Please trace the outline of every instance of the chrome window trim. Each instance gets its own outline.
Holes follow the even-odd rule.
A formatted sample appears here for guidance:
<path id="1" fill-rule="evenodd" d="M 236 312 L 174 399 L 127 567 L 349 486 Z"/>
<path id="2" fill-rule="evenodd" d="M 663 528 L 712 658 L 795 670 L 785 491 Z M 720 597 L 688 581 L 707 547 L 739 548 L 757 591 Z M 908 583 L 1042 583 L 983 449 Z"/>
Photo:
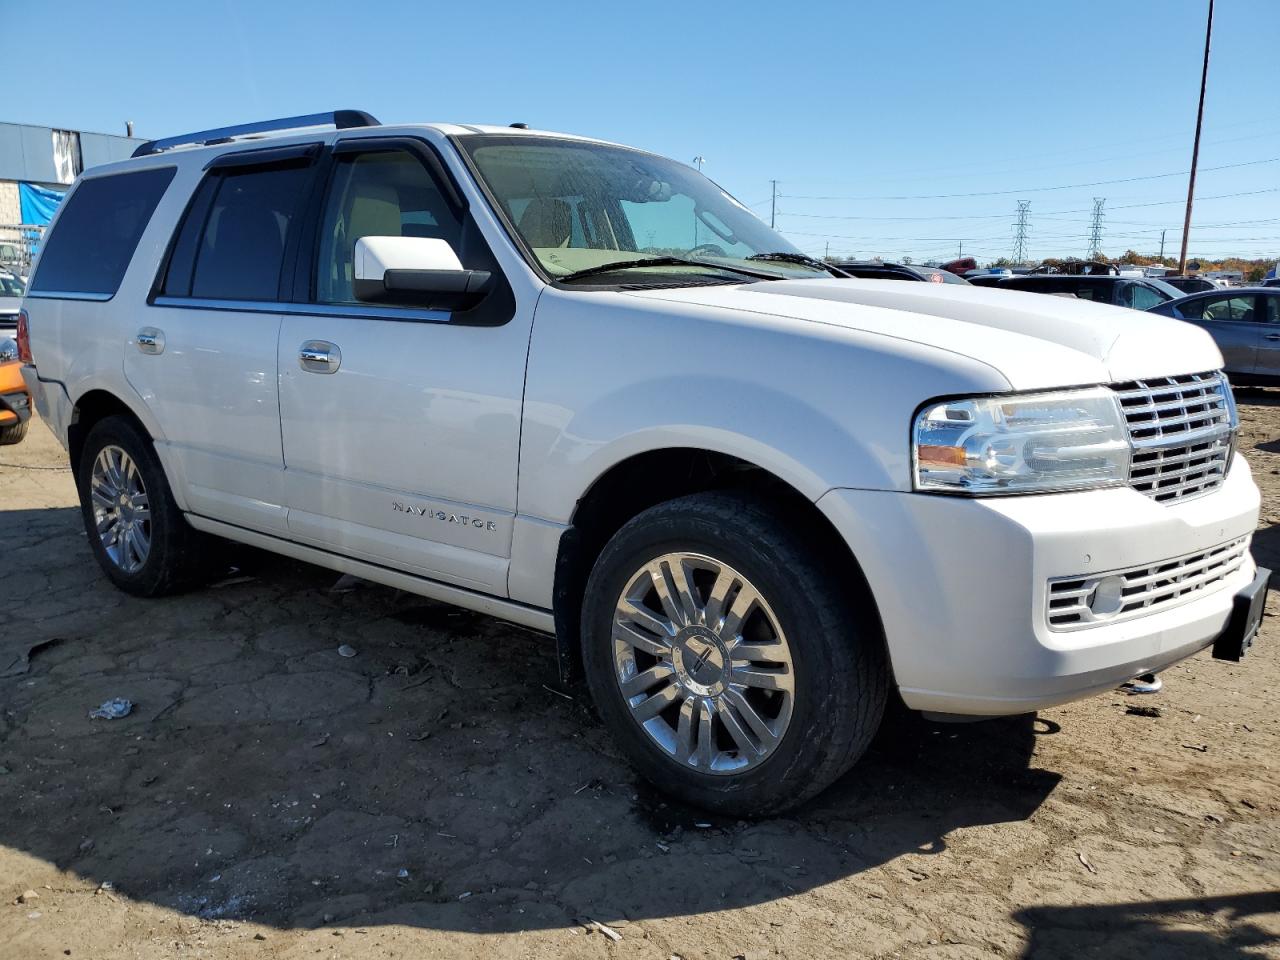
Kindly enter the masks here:
<path id="1" fill-rule="evenodd" d="M 452 319 L 452 312 L 371 305 L 348 305 L 269 301 L 246 301 L 188 297 L 171 297 L 159 296 L 151 299 L 150 306 L 220 311 L 317 316 L 349 317 L 359 319 L 384 320 L 409 322 L 449 323 Z"/>
<path id="2" fill-rule="evenodd" d="M 59 291 L 35 291 L 28 289 L 23 298 L 38 299 L 61 299 L 100 302 L 110 301 L 115 295 L 114 293 L 94 292 Z"/>

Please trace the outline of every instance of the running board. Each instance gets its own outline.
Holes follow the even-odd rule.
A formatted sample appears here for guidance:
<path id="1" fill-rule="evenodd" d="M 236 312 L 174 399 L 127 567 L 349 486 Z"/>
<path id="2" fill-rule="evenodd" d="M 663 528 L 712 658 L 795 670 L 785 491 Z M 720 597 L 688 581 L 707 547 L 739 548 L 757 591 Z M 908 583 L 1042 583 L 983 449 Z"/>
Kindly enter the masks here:
<path id="1" fill-rule="evenodd" d="M 193 514 L 185 514 L 187 521 L 197 530 L 340 572 L 346 573 L 391 587 L 494 617 L 548 634 L 555 634 L 554 616 L 551 612 L 406 573 L 364 561 L 354 559 Z"/>

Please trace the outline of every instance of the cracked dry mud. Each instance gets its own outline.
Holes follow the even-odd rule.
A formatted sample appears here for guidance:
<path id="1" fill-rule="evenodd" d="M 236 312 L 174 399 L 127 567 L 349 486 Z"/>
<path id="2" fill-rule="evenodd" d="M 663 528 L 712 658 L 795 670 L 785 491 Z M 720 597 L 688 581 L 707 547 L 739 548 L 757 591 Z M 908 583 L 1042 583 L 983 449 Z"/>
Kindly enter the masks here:
<path id="1" fill-rule="evenodd" d="M 0 957 L 170 958 L 435 957 L 931 957 L 1280 957 L 1280 596 L 1249 661 L 1235 666 L 1201 655 L 1165 674 L 1165 693 L 1140 699 L 1160 716 L 1127 713 L 1135 700 L 1116 693 L 1028 717 L 953 727 L 896 717 L 865 760 L 830 791 L 791 816 L 747 825 L 673 807 L 635 781 L 577 689 L 561 697 L 547 641 L 531 632 L 373 585 L 333 593 L 336 574 L 258 553 L 239 554 L 242 580 L 155 602 L 124 597 L 100 576 L 87 549 L 61 449 L 39 423 L 22 446 L 0 449 L 1 660 L 40 643 L 26 670 L 0 680 Z M 1280 569 L 1280 393 L 1242 392 L 1242 439 L 1266 498 L 1254 553 Z M 117 695 L 137 704 L 123 720 L 88 720 L 89 709 Z M 585 929 L 595 919 L 621 938 Z"/>

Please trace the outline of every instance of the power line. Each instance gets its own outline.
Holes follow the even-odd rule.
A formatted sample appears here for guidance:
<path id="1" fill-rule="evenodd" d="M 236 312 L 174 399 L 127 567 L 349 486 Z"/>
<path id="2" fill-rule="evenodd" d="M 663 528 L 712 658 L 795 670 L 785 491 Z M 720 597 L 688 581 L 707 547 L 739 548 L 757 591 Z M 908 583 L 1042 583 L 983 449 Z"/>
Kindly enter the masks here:
<path id="1" fill-rule="evenodd" d="M 785 195 L 787 199 L 868 201 L 877 200 L 920 200 L 951 199 L 986 196 L 1006 196 L 1020 193 L 1057 191 L 1107 185 L 1111 185 L 1186 176 L 1190 171 L 1176 171 L 1168 173 L 1090 182 L 1041 187 L 1032 187 L 995 191 L 982 191 L 952 194 L 932 195 L 839 196 Z M 1280 156 L 1203 168 L 1205 172 L 1280 162 Z"/>

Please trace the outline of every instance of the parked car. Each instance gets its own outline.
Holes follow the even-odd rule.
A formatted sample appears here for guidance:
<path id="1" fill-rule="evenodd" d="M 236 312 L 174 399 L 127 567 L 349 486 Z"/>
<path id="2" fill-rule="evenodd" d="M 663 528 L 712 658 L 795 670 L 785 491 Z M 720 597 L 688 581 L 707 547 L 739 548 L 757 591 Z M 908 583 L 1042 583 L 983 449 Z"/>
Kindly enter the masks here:
<path id="1" fill-rule="evenodd" d="M 1153 307 L 1152 312 L 1187 321 L 1203 328 L 1214 338 L 1224 357 L 1226 371 L 1235 384 L 1280 385 L 1280 288 L 1246 287 L 1191 295 Z"/>
<path id="2" fill-rule="evenodd" d="M 1079 299 L 1142 310 L 1182 296 L 1181 292 L 1156 278 L 1125 277 L 1112 275 L 1034 274 L 1006 277 L 970 277 L 970 282 L 976 285 L 997 287 L 1003 289 L 1070 296 Z"/>
<path id="3" fill-rule="evenodd" d="M 0 340 L 0 445 L 10 445 L 18 443 L 26 436 L 32 409 L 31 397 L 22 375 L 22 365 L 18 358 L 16 342 L 8 338 Z"/>
<path id="4" fill-rule="evenodd" d="M 944 269 L 911 264 L 875 261 L 837 261 L 832 264 L 847 274 L 861 278 L 935 282 L 967 285 L 968 281 L 961 277 Z"/>
<path id="5" fill-rule="evenodd" d="M 0 270 L 0 338 L 11 337 L 16 330 L 17 317 L 25 289 L 25 285 L 20 276 Z"/>
<path id="6" fill-rule="evenodd" d="M 349 111 L 189 134 L 140 146 L 133 159 L 95 166 L 76 180 L 43 244 L 18 326 L 25 378 L 74 467 L 89 545 L 104 574 L 124 592 L 156 597 L 200 582 L 206 537 L 224 537 L 506 619 L 554 635 L 565 678 L 582 671 L 602 718 L 635 768 L 677 798 L 738 816 L 784 810 L 821 791 L 864 753 L 893 691 L 911 708 L 953 718 L 1022 713 L 1099 692 L 1213 646 L 1216 655 L 1237 660 L 1256 632 L 1268 576 L 1249 555 L 1260 495 L 1233 441 L 1238 421 L 1219 351 L 1204 331 L 1159 316 L 1013 292 L 964 290 L 942 283 L 850 283 L 801 253 L 690 166 L 623 146 L 527 129 L 439 124 L 380 126 L 366 114 Z"/>
<path id="7" fill-rule="evenodd" d="M 1207 278 L 1198 276 L 1188 276 L 1168 275 L 1159 279 L 1179 290 L 1182 295 L 1223 289 L 1223 286 Z"/>
<path id="8" fill-rule="evenodd" d="M 1261 285 L 1264 287 L 1280 287 L 1280 278 L 1267 278 L 1262 281 Z"/>

